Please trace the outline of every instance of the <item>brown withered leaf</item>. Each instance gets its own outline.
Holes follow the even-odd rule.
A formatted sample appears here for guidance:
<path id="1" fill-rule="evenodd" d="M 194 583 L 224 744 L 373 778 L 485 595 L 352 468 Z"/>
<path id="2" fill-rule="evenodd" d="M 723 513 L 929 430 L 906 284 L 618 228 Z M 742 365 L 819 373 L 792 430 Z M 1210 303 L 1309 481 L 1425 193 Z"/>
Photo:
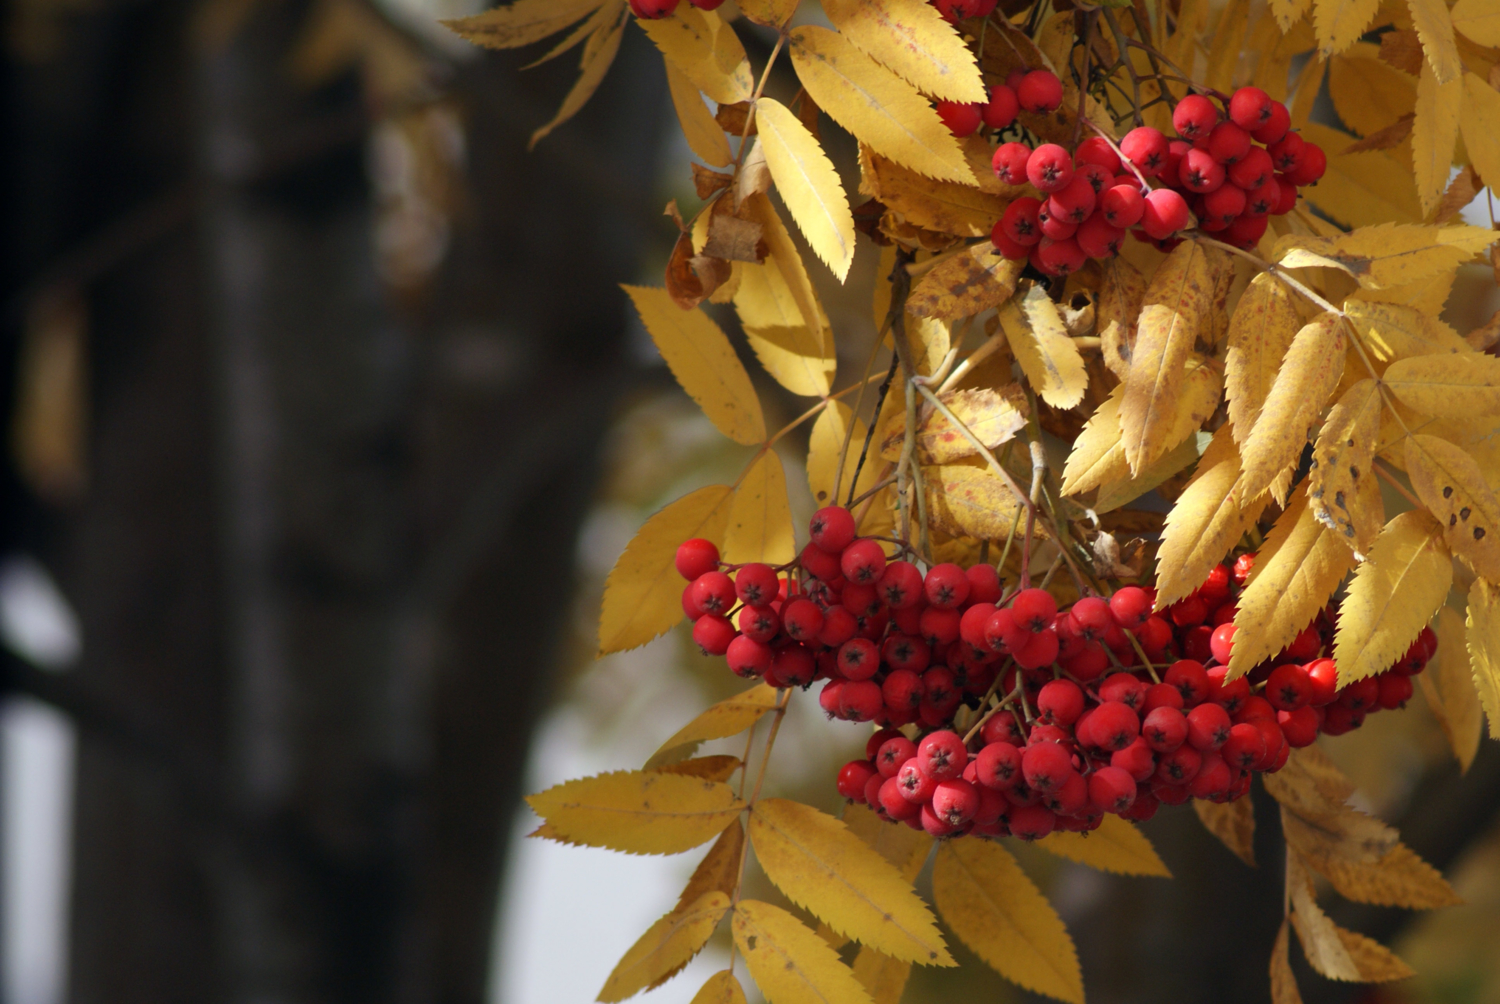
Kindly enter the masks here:
<path id="1" fill-rule="evenodd" d="M 1460 903 L 1461 899 L 1439 872 L 1404 844 L 1398 843 L 1377 861 L 1372 863 L 1333 858 L 1323 862 L 1319 870 L 1342 896 L 1353 901 L 1385 906 L 1396 906 L 1414 909 L 1435 909 Z"/>
<path id="2" fill-rule="evenodd" d="M 1227 803 L 1217 803 L 1201 799 L 1192 800 L 1194 808 L 1202 824 L 1231 851 L 1247 865 L 1254 867 L 1253 841 L 1255 826 L 1253 806 L 1250 799 L 1242 798 Z"/>
<path id="3" fill-rule="evenodd" d="M 1003 540 L 1008 536 L 1017 511 L 1022 509 L 1022 503 L 1005 482 L 983 464 L 962 461 L 954 464 L 922 467 L 927 515 L 931 526 L 945 533 L 982 540 Z M 1039 537 L 1047 536 L 1040 520 L 1036 522 L 1034 533 Z"/>
<path id="4" fill-rule="evenodd" d="M 675 303 L 683 310 L 691 310 L 704 300 L 712 291 L 705 289 L 705 285 L 692 266 L 694 256 L 691 232 L 682 232 L 676 241 L 665 271 L 665 288 Z"/>
<path id="5" fill-rule="evenodd" d="M 1424 57 L 1420 39 L 1416 31 L 1408 29 L 1388 32 L 1381 36 L 1379 58 L 1397 70 L 1416 76 L 1420 75 Z"/>
<path id="6" fill-rule="evenodd" d="M 706 200 L 716 193 L 730 186 L 735 178 L 732 174 L 714 171 L 693 161 L 691 165 L 696 193 L 699 199 Z"/>
<path id="7" fill-rule="evenodd" d="M 918 281 L 908 297 L 908 312 L 920 316 L 949 319 L 975 315 L 1004 303 L 1014 293 L 1017 280 L 1026 263 L 1007 259 L 996 251 L 991 242 L 983 241 L 960 251 L 936 266 Z"/>
<path id="8" fill-rule="evenodd" d="M 743 206 L 747 199 L 768 192 L 771 182 L 770 174 L 763 150 L 757 139 L 739 168 L 734 187 L 734 204 L 737 209 Z"/>
<path id="9" fill-rule="evenodd" d="M 1500 311 L 1497 311 L 1485 324 L 1464 336 L 1467 343 L 1478 352 L 1484 352 L 1500 341 Z"/>
<path id="10" fill-rule="evenodd" d="M 862 143 L 860 149 L 861 182 L 860 191 L 879 200 L 912 226 L 966 238 L 987 237 L 1009 203 L 1010 197 L 999 192 L 953 182 L 933 180 L 882 157 Z M 993 179 L 993 170 L 986 169 L 981 176 Z"/>
<path id="11" fill-rule="evenodd" d="M 1144 556 L 1144 541 L 1138 538 L 1128 541 L 1123 547 L 1112 533 L 1102 530 L 1092 543 L 1094 570 L 1100 577 L 1133 579 L 1140 575 Z"/>
<path id="12" fill-rule="evenodd" d="M 709 222 L 707 239 L 702 250 L 702 254 L 728 261 L 742 261 L 758 264 L 764 261 L 767 251 L 763 225 L 757 221 L 743 218 L 730 212 L 719 212 L 717 204 Z M 727 206 L 729 200 L 719 200 Z"/>
<path id="13" fill-rule="evenodd" d="M 1349 145 L 1342 151 L 1342 155 L 1363 152 L 1391 149 L 1398 146 L 1408 138 L 1412 131 L 1415 118 L 1415 113 L 1407 113 L 1399 118 L 1392 124 L 1374 132 L 1362 139 Z"/>
<path id="14" fill-rule="evenodd" d="M 754 124 L 749 115 L 751 104 L 748 100 L 731 104 L 720 105 L 715 115 L 715 120 L 726 133 L 737 138 L 744 134 L 747 122 L 751 123 L 749 135 L 756 135 L 756 130 Z"/>
<path id="15" fill-rule="evenodd" d="M 1434 223 L 1442 224 L 1452 221 L 1477 195 L 1484 188 L 1484 184 L 1472 166 L 1467 166 L 1452 179 L 1439 202 L 1434 214 Z"/>
<path id="16" fill-rule="evenodd" d="M 898 213 L 889 209 L 882 217 L 880 223 L 880 232 L 892 241 L 909 248 L 924 250 L 936 253 L 947 250 L 960 241 L 961 238 L 945 233 L 916 226 L 907 221 Z"/>
<path id="17" fill-rule="evenodd" d="M 1024 392 L 1018 384 L 1012 383 L 996 389 L 988 388 L 952 390 L 940 394 L 939 398 L 965 427 L 991 451 L 1013 438 L 1026 425 L 1028 406 Z M 969 439 L 929 403 L 920 410 L 916 444 L 920 462 L 924 464 L 947 464 L 979 453 Z M 881 457 L 898 462 L 904 443 L 904 430 L 899 430 L 882 444 Z"/>

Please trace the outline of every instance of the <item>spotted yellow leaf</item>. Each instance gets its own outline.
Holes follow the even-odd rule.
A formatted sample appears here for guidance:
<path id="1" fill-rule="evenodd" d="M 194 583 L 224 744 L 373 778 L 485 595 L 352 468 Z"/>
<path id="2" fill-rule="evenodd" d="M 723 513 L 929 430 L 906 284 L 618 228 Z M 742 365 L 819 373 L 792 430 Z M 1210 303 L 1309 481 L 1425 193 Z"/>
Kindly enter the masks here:
<path id="1" fill-rule="evenodd" d="M 1055 408 L 1068 409 L 1080 403 L 1087 386 L 1088 376 L 1079 350 L 1069 335 L 1056 306 L 1041 286 L 1033 286 L 1020 301 L 1007 303 L 1000 309 L 1000 320 L 1010 347 L 1032 387 L 1045 402 Z"/>
<path id="2" fill-rule="evenodd" d="M 1500 415 L 1500 358 L 1475 353 L 1457 353 L 1441 355 L 1427 355 L 1396 360 L 1384 373 L 1384 382 L 1401 402 L 1419 412 L 1436 417 L 1457 419 Z"/>
<path id="3" fill-rule="evenodd" d="M 734 907 L 731 925 L 735 943 L 743 956 L 751 976 L 770 1004 L 871 1004 L 870 996 L 829 946 L 794 916 L 781 908 L 756 900 L 743 900 Z"/>
<path id="4" fill-rule="evenodd" d="M 915 315 L 949 320 L 976 315 L 1001 305 L 1014 293 L 1024 262 L 1008 259 L 999 253 L 990 242 L 986 241 L 964 249 L 936 266 L 916 283 L 907 301 L 907 310 Z"/>
<path id="5" fill-rule="evenodd" d="M 611 973 L 596 999 L 604 1004 L 622 1001 L 676 973 L 704 947 L 715 928 L 731 906 L 730 897 L 721 891 L 715 890 L 704 894 L 685 909 L 670 911 L 649 928 L 626 953 Z"/>
<path id="6" fill-rule="evenodd" d="M 1500 510 L 1500 501 L 1486 482 L 1478 463 L 1462 448 L 1440 438 L 1419 433 L 1407 439 L 1405 449 L 1406 467 L 1417 495 L 1442 525 L 1445 541 L 1452 552 L 1465 560 L 1477 573 L 1493 581 L 1500 577 Z"/>
<path id="7" fill-rule="evenodd" d="M 620 771 L 569 781 L 528 797 L 526 802 L 561 835 L 576 842 L 636 854 L 677 854 L 712 839 L 733 822 L 745 805 L 728 785 L 686 775 L 649 771 Z"/>
<path id="8" fill-rule="evenodd" d="M 1366 286 L 1376 288 L 1413 283 L 1453 267 L 1483 250 L 1500 238 L 1500 232 L 1469 226 L 1421 226 L 1387 223 L 1361 228 L 1337 237 L 1286 237 L 1278 245 L 1280 263 L 1289 268 L 1323 266 L 1341 269 Z"/>
<path id="9" fill-rule="evenodd" d="M 839 178 L 827 156 L 805 125 L 785 106 L 769 98 L 762 98 L 756 102 L 756 123 L 768 166 L 779 193 L 814 251 L 842 282 L 853 260 L 855 240 L 853 218 Z"/>
<path id="10" fill-rule="evenodd" d="M 1243 446 L 1245 437 L 1254 426 L 1278 373 L 1287 350 L 1304 323 L 1294 293 L 1272 273 L 1261 273 L 1256 275 L 1239 300 L 1229 326 L 1225 376 L 1225 391 L 1228 402 L 1228 411 L 1238 442 Z"/>
<path id="11" fill-rule="evenodd" d="M 1382 402 L 1375 379 L 1366 378 L 1350 386 L 1332 408 L 1315 443 L 1309 479 L 1308 502 L 1312 515 L 1360 558 L 1368 551 L 1385 522 L 1383 506 L 1372 462 L 1378 445 Z"/>
<path id="12" fill-rule="evenodd" d="M 680 5 L 672 17 L 657 19 L 641 19 L 637 22 L 667 59 L 677 66 L 698 89 L 720 104 L 730 104 L 746 100 L 752 95 L 753 85 L 746 53 L 733 28 L 723 22 L 716 12 L 700 10 L 688 5 Z"/>
<path id="13" fill-rule="evenodd" d="M 922 474 L 928 521 L 932 527 L 944 533 L 982 540 L 1003 540 L 1007 538 L 1022 502 L 1008 484 L 981 462 L 976 459 L 940 465 L 923 466 Z M 1035 535 L 1046 535 L 1040 519 L 1035 526 Z"/>
<path id="14" fill-rule="evenodd" d="M 1147 838 L 1131 822 L 1116 815 L 1105 814 L 1098 829 L 1085 833 L 1056 830 L 1038 843 L 1041 848 L 1057 855 L 1103 871 L 1127 875 L 1139 875 L 1171 878 L 1171 873 Z"/>
<path id="15" fill-rule="evenodd" d="M 945 20 L 935 7 L 921 0 L 824 0 L 823 10 L 835 27 L 856 47 L 913 83 L 918 89 L 937 98 L 966 103 L 987 102 L 988 95 L 973 56 L 956 29 Z"/>
<path id="16" fill-rule="evenodd" d="M 723 970 L 710 977 L 693 998 L 690 1004 L 746 1004 L 746 998 L 742 988 L 732 970 Z"/>
<path id="17" fill-rule="evenodd" d="M 1322 52 L 1329 55 L 1343 51 L 1355 42 L 1368 28 L 1379 6 L 1379 0 L 1313 0 L 1313 21 L 1318 43 Z"/>

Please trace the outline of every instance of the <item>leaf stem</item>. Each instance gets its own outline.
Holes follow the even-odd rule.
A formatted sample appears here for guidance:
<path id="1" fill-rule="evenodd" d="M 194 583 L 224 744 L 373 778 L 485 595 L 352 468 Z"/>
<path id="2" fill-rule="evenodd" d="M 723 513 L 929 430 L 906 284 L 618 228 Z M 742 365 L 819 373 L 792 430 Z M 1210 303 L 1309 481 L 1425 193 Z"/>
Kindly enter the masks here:
<path id="1" fill-rule="evenodd" d="M 1414 506 L 1419 509 L 1425 508 L 1422 502 L 1405 487 L 1400 482 L 1392 473 L 1385 469 L 1384 463 L 1377 458 L 1371 462 L 1376 474 Z"/>

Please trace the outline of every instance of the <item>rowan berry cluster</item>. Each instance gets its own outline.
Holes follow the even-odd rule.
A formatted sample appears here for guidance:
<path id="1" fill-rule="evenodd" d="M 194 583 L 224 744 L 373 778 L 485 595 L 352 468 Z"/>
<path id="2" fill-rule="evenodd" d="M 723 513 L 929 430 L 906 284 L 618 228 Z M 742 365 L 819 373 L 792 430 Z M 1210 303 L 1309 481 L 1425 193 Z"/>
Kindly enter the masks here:
<path id="1" fill-rule="evenodd" d="M 679 5 L 680 0 L 629 0 L 629 5 L 633 14 L 638 17 L 648 19 L 659 19 L 671 16 Z M 724 0 L 688 0 L 693 7 L 704 10 L 714 10 L 721 6 Z"/>
<path id="2" fill-rule="evenodd" d="M 785 688 L 823 681 L 819 703 L 830 719 L 877 724 L 864 758 L 844 765 L 836 782 L 841 795 L 938 837 L 969 833 L 1037 839 L 1054 830 L 1095 829 L 1107 811 L 1138 821 L 1194 797 L 1226 802 L 1244 796 L 1254 772 L 1279 770 L 1293 749 L 1356 727 L 1375 709 L 1401 707 L 1437 644 L 1428 630 L 1387 673 L 1338 689 L 1335 661 L 1326 657 L 1338 612 L 1326 609 L 1281 653 L 1237 679 L 1228 680 L 1237 598 L 1254 564 L 1253 553 L 1217 567 L 1192 595 L 1156 613 L 1154 588 L 1127 585 L 1107 597 L 1085 596 L 1063 611 L 1045 588 L 1005 588 L 992 565 L 934 564 L 924 575 L 913 562 L 889 559 L 880 539 L 858 537 L 853 515 L 837 505 L 818 511 L 811 523 L 811 541 L 796 560 L 781 568 L 758 563 L 723 567 L 714 544 L 694 538 L 679 546 L 675 567 L 689 581 L 681 600 L 696 642 L 708 654 L 723 654 L 734 672 Z"/>

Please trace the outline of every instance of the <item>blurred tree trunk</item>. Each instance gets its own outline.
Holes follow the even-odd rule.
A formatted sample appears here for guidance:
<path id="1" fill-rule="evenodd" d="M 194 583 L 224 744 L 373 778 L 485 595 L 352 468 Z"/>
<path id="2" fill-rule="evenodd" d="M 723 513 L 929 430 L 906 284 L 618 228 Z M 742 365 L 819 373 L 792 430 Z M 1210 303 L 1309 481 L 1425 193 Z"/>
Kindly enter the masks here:
<path id="1" fill-rule="evenodd" d="M 88 291 L 93 375 L 89 489 L 74 504 L 43 510 L 24 531 L 57 571 L 84 624 L 85 659 L 61 701 L 100 712 L 85 722 L 78 791 L 70 997 L 81 1004 L 204 1000 L 477 1003 L 486 988 L 500 873 L 532 724 L 546 698 L 557 635 L 569 607 L 575 535 L 593 490 L 600 438 L 628 373 L 619 281 L 636 278 L 635 252 L 646 242 L 657 123 L 637 111 L 664 104 L 639 37 L 627 45 L 606 89 L 577 122 L 529 155 L 524 138 L 559 102 L 576 72 L 567 58 L 520 78 L 515 57 L 486 56 L 458 70 L 450 92 L 466 107 L 469 202 L 455 222 L 452 250 L 422 299 L 394 303 L 377 276 L 365 162 L 367 108 L 354 75 L 307 94 L 286 73 L 287 53 L 308 10 L 301 2 L 262 5 L 228 46 L 204 54 L 187 43 L 192 8 L 169 0 L 63 17 L 56 47 L 12 68 L 13 285 L 68 278 Z M 145 220 L 99 260 L 70 265 L 118 219 Z"/>

